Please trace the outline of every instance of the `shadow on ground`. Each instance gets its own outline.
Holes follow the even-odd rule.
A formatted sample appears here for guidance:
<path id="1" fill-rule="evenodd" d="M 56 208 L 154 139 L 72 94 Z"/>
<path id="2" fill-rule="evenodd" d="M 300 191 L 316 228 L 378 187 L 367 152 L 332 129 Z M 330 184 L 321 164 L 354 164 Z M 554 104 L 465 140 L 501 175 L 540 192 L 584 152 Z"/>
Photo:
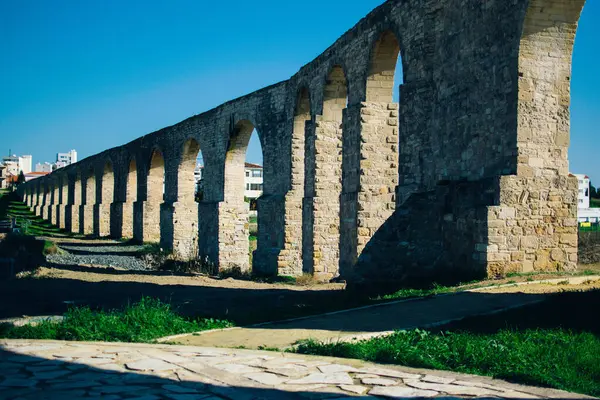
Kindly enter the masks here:
<path id="1" fill-rule="evenodd" d="M 93 282 L 61 278 L 50 277 L 19 279 L 0 282 L 0 318 L 42 315 L 61 315 L 72 305 L 89 306 L 94 309 L 107 309 L 118 308 L 148 296 L 173 304 L 177 311 L 186 316 L 227 319 L 241 326 L 258 323 L 312 315 L 376 303 L 357 294 L 342 290 L 307 289 L 299 290 L 281 285 L 274 285 L 269 288 L 231 288 L 177 284 L 161 284 L 131 281 L 115 281 L 109 280 Z M 599 304 L 598 295 L 579 293 L 569 294 L 567 302 L 559 301 L 561 297 L 522 293 L 496 294 L 477 292 L 470 292 L 413 300 L 408 303 L 383 303 L 376 307 L 354 311 L 350 317 L 343 312 L 316 318 L 295 320 L 268 327 L 274 329 L 325 329 L 352 332 L 376 332 L 441 323 L 466 316 L 500 311 L 510 308 L 543 301 L 539 306 L 540 312 L 557 318 L 545 320 L 548 325 L 572 328 L 566 322 L 586 320 L 582 314 L 594 315 L 593 307 Z M 117 276 L 125 272 L 108 269 L 95 269 L 89 266 L 90 272 L 101 272 Z M 87 271 L 88 267 L 74 266 L 55 266 L 61 268 Z"/>
<path id="2" fill-rule="evenodd" d="M 179 381 L 175 375 L 171 378 L 128 372 L 112 371 L 55 359 L 51 360 L 7 351 L 0 347 L 0 377 L 4 376 L 4 380 L 0 380 L 1 399 L 25 399 L 38 400 L 87 398 L 92 396 L 98 398 L 146 398 L 167 399 L 203 398 L 209 395 L 213 395 L 220 399 L 296 399 L 312 397 L 316 394 L 305 391 L 293 393 L 273 389 L 229 386 L 188 381 Z M 39 379 L 49 375 L 58 370 L 53 378 Z M 212 377 L 206 376 L 206 381 L 215 381 Z"/>

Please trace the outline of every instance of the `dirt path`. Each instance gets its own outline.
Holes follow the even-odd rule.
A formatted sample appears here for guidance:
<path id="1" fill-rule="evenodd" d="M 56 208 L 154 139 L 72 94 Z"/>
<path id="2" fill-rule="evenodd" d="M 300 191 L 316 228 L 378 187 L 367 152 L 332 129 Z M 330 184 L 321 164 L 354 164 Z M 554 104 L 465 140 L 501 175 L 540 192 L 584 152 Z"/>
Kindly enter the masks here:
<path id="1" fill-rule="evenodd" d="M 485 315 L 541 302 L 546 299 L 546 295 L 564 290 L 591 290 L 600 288 L 600 276 L 578 277 L 547 282 L 515 285 L 485 289 L 480 289 L 454 294 L 376 305 L 284 322 L 279 322 L 225 330 L 206 332 L 194 335 L 184 335 L 169 339 L 172 342 L 189 345 L 220 347 L 239 347 L 257 349 L 268 347 L 282 349 L 292 346 L 300 340 L 311 339 L 328 342 L 361 339 L 389 334 L 395 331 L 436 326 L 478 315 Z"/>
<path id="2" fill-rule="evenodd" d="M 517 284 L 509 284 L 505 286 L 481 289 L 481 292 L 490 293 L 516 293 L 539 294 L 544 294 L 579 291 L 587 291 L 600 289 L 600 277 L 596 276 L 582 276 L 584 277 L 569 278 L 567 279 L 563 278 L 553 279 L 547 282 L 538 283 L 534 282 L 524 282 Z"/>
<path id="3" fill-rule="evenodd" d="M 146 295 L 171 303 L 183 315 L 228 319 L 240 325 L 284 319 L 342 309 L 358 305 L 358 300 L 351 297 L 343 290 L 344 284 L 319 285 L 312 287 L 304 287 L 280 284 L 270 284 L 230 279 L 216 279 L 200 276 L 171 275 L 156 272 L 126 271 L 113 268 L 102 268 L 87 266 L 59 266 L 52 268 L 43 268 L 30 277 L 0 282 L 0 318 L 42 315 L 61 315 L 72 305 L 85 305 L 95 308 L 119 308 L 137 300 Z"/>
<path id="4" fill-rule="evenodd" d="M 456 294 L 384 304 L 289 321 L 235 329 L 208 332 L 197 335 L 186 335 L 171 340 L 176 343 L 195 346 L 259 348 L 268 347 L 281 349 L 286 348 L 303 339 L 314 339 L 322 341 L 348 340 L 359 337 L 363 338 L 385 334 L 398 330 L 437 325 L 471 316 L 486 314 L 539 302 L 546 298 L 542 295 L 473 293 L 466 292 Z"/>

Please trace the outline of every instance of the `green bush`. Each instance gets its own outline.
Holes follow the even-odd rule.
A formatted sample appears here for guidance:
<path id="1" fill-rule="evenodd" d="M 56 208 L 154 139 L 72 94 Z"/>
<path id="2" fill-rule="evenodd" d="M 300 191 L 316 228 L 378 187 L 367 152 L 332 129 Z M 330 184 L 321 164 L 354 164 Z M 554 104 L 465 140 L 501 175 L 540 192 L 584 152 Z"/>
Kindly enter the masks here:
<path id="1" fill-rule="evenodd" d="M 128 342 L 151 342 L 158 338 L 178 334 L 214 329 L 226 328 L 232 326 L 230 322 L 221 320 L 207 319 L 189 320 L 175 313 L 170 305 L 159 300 L 146 297 L 120 310 L 102 311 L 94 311 L 87 307 L 72 308 L 65 314 L 62 322 L 44 321 L 36 325 L 29 325 L 17 327 L 9 324 L 0 325 L 0 337 L 16 339 L 37 339 L 83 341 Z"/>

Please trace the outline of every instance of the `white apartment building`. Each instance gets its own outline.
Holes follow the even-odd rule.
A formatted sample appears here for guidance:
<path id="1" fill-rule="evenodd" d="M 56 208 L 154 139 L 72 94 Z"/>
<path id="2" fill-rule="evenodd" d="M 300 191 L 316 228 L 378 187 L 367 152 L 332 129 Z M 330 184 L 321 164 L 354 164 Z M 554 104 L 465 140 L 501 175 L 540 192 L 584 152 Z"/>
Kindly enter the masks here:
<path id="1" fill-rule="evenodd" d="M 35 172 L 44 172 L 51 173 L 53 170 L 53 164 L 46 162 L 42 163 L 44 164 L 38 163 L 36 164 L 35 168 Z"/>
<path id="2" fill-rule="evenodd" d="M 22 171 L 24 174 L 32 172 L 32 155 L 27 155 L 19 156 L 14 155 L 3 157 L 2 162 L 6 168 L 6 176 L 14 176 L 19 175 Z"/>
<path id="3" fill-rule="evenodd" d="M 7 178 L 6 173 L 6 166 L 0 163 L 0 189 L 6 189 L 8 186 Z"/>
<path id="4" fill-rule="evenodd" d="M 250 163 L 245 163 L 245 192 L 244 197 L 251 199 L 257 199 L 262 195 L 263 191 L 263 167 L 259 165 Z"/>
<path id="5" fill-rule="evenodd" d="M 590 178 L 583 174 L 570 174 L 578 179 L 578 205 L 577 218 L 579 223 L 596 223 L 600 222 L 600 208 L 590 208 Z"/>
<path id="6" fill-rule="evenodd" d="M 586 209 L 590 208 L 590 180 L 588 176 L 583 174 L 572 174 L 572 176 L 576 177 L 578 181 L 578 209 Z"/>
<path id="7" fill-rule="evenodd" d="M 245 186 L 244 197 L 251 199 L 256 199 L 262 195 L 263 189 L 263 167 L 257 164 L 245 163 Z M 194 172 L 196 185 L 197 187 L 202 179 L 203 171 L 203 165 L 198 164 Z"/>
<path id="8" fill-rule="evenodd" d="M 60 168 L 76 163 L 78 160 L 77 155 L 77 151 L 73 149 L 73 150 L 70 151 L 66 153 L 57 153 L 56 163 L 55 164 L 57 169 Z"/>

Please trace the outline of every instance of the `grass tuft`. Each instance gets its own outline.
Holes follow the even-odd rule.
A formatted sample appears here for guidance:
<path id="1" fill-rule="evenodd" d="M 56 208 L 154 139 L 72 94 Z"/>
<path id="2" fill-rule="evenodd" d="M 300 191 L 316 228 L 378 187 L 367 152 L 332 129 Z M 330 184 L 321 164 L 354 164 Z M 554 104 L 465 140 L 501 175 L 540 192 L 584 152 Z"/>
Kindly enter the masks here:
<path id="1" fill-rule="evenodd" d="M 173 335 L 213 329 L 227 328 L 233 326 L 230 322 L 221 320 L 207 319 L 189 320 L 175 313 L 169 304 L 164 303 L 157 299 L 145 297 L 138 302 L 127 306 L 120 310 L 102 311 L 94 311 L 87 307 L 72 308 L 66 313 L 62 322 L 44 321 L 36 325 L 14 326 L 10 324 L 0 324 L 0 337 L 15 339 L 37 339 L 83 341 L 128 342 L 152 342 L 158 338 Z"/>

